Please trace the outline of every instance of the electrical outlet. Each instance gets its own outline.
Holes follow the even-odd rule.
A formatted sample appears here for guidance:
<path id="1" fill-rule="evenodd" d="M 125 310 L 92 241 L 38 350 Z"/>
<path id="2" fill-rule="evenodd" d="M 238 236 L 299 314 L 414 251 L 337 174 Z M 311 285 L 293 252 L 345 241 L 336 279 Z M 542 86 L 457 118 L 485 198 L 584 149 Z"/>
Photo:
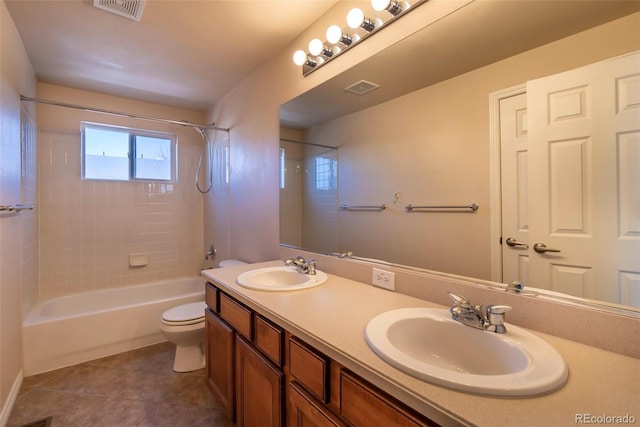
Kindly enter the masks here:
<path id="1" fill-rule="evenodd" d="M 395 291 L 395 273 L 377 268 L 373 268 L 372 279 L 372 285 L 383 288 L 388 290 Z"/>

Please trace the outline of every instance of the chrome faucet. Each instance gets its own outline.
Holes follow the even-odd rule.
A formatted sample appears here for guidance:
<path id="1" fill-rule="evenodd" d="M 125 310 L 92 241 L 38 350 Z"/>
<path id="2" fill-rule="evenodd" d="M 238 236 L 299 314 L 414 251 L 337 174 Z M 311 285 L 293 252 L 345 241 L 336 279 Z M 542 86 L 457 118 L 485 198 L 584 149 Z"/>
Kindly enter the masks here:
<path id="1" fill-rule="evenodd" d="M 518 281 L 513 281 L 506 287 L 506 292 L 517 293 L 517 294 L 522 293 L 525 286 L 522 282 Z"/>
<path id="2" fill-rule="evenodd" d="M 341 253 L 338 252 L 326 253 L 325 254 L 325 255 L 332 256 L 336 257 L 340 259 L 346 258 L 350 258 L 353 254 L 353 252 L 349 251 Z"/>
<path id="3" fill-rule="evenodd" d="M 284 263 L 287 266 L 295 266 L 297 272 L 304 274 L 315 275 L 316 273 L 316 260 L 311 260 L 307 261 L 300 256 L 296 256 L 298 257 L 285 260 Z"/>
<path id="4" fill-rule="evenodd" d="M 478 305 L 472 306 L 466 297 L 457 295 L 449 292 L 448 294 L 452 300 L 453 304 L 449 311 L 453 319 L 465 325 L 491 332 L 502 334 L 506 333 L 506 328 L 504 324 L 505 317 L 505 313 L 511 310 L 512 306 L 502 305 L 488 305 L 485 312 L 482 311 L 482 305 Z"/>

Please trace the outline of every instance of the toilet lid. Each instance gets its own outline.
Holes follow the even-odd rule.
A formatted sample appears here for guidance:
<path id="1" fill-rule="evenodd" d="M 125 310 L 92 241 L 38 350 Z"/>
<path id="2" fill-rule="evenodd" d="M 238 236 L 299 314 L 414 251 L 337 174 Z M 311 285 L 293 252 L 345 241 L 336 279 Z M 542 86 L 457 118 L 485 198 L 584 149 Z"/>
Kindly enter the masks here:
<path id="1" fill-rule="evenodd" d="M 165 311 L 162 316 L 162 320 L 168 322 L 184 322 L 196 320 L 203 318 L 206 306 L 206 304 L 204 301 L 198 302 L 181 305 Z"/>

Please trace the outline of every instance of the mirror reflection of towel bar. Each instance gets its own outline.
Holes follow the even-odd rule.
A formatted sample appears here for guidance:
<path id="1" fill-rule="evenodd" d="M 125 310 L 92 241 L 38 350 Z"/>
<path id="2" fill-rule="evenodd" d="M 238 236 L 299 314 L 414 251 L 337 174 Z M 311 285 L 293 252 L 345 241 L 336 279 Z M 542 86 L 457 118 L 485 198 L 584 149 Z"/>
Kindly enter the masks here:
<path id="1" fill-rule="evenodd" d="M 441 206 L 443 205 L 435 206 L 428 206 L 424 205 L 416 206 L 410 204 L 404 207 L 407 212 L 411 212 L 415 210 L 448 210 L 461 209 L 465 209 L 473 211 L 477 211 L 479 207 L 476 203 L 473 203 L 469 205 L 457 205 Z"/>
<path id="2" fill-rule="evenodd" d="M 380 205 L 343 205 L 345 204 L 339 206 L 341 210 L 360 211 L 381 211 L 387 208 L 384 204 Z"/>
<path id="3" fill-rule="evenodd" d="M 22 210 L 31 210 L 35 207 L 32 205 L 28 205 L 16 204 L 14 205 L 0 205 L 0 211 L 18 212 Z"/>

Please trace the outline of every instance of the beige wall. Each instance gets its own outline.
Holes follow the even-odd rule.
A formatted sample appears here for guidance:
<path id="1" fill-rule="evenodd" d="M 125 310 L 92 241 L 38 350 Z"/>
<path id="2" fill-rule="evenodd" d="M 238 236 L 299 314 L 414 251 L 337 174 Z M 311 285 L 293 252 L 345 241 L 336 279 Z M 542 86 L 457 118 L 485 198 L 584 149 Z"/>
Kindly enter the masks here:
<path id="1" fill-rule="evenodd" d="M 41 104 L 38 106 L 39 148 L 40 268 L 40 297 L 44 299 L 76 292 L 137 284 L 157 280 L 197 275 L 203 264 L 203 197 L 194 187 L 195 172 L 202 144 L 201 136 L 190 127 L 124 118 Z M 178 136 L 178 177 L 176 183 L 126 182 L 82 180 L 80 165 L 80 121 L 85 121 L 172 133 Z M 39 83 L 38 97 L 45 99 L 141 115 L 203 123 L 202 114 L 194 112 L 47 84 Z M 141 267 L 129 267 L 129 254 L 147 253 L 148 265 Z"/>
<path id="2" fill-rule="evenodd" d="M 387 207 L 384 213 L 339 212 L 339 251 L 352 251 L 357 255 L 484 279 L 491 279 L 490 238 L 489 134 L 489 93 L 534 79 L 616 56 L 640 48 L 640 37 L 631 37 L 637 33 L 638 19 L 637 15 L 576 35 L 459 76 L 374 107 L 326 123 L 309 130 L 305 140 L 320 144 L 337 143 L 340 147 L 340 204 L 369 205 L 385 203 Z M 404 205 L 465 205 L 476 202 L 481 208 L 475 213 L 405 213 Z M 394 204 L 395 193 L 401 196 Z"/>
<path id="3" fill-rule="evenodd" d="M 29 298 L 33 297 L 33 277 L 37 268 L 34 264 L 37 254 L 37 243 L 33 232 L 34 224 L 33 213 L 24 212 L 20 214 L 0 213 L 0 426 L 5 423 L 21 382 L 22 376 L 21 331 L 21 293 Z M 31 151 L 26 163 L 23 167 L 21 161 L 20 127 L 21 111 L 20 94 L 35 96 L 35 77 L 24 47 L 3 0 L 0 5 L 0 204 L 28 203 L 34 200 L 26 200 L 34 195 L 35 169 L 26 167 L 33 164 L 35 152 Z M 22 189 L 21 175 L 23 171 L 29 175 L 24 178 L 27 183 Z M 34 117 L 34 110 L 26 105 L 27 110 Z"/>

